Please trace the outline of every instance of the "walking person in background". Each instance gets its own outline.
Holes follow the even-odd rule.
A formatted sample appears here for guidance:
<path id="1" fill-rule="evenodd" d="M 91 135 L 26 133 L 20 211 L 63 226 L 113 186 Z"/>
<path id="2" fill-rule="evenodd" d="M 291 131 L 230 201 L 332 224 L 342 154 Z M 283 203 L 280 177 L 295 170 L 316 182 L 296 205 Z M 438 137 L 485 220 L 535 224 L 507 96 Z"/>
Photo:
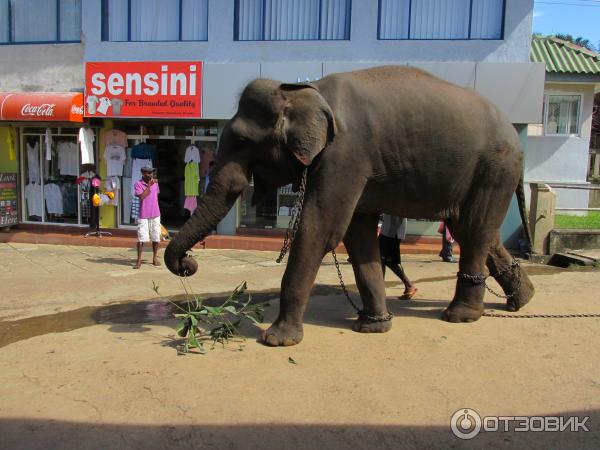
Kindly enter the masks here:
<path id="1" fill-rule="evenodd" d="M 402 299 L 409 300 L 416 294 L 417 289 L 406 275 L 401 264 L 400 245 L 401 241 L 405 238 L 406 233 L 407 219 L 385 214 L 383 214 L 383 221 L 378 239 L 384 280 L 385 277 L 386 266 L 400 278 L 404 285 L 405 289 L 403 295 L 398 298 Z"/>
<path id="2" fill-rule="evenodd" d="M 141 266 L 141 259 L 144 242 L 152 241 L 153 259 L 153 266 L 160 266 L 160 262 L 157 255 L 159 244 L 161 237 L 160 212 L 158 201 L 158 195 L 160 191 L 158 183 L 154 178 L 154 168 L 147 166 L 141 168 L 142 178 L 134 184 L 135 195 L 140 199 L 140 205 L 137 223 L 137 235 L 138 239 L 137 246 L 137 261 L 133 268 L 138 270 Z"/>
<path id="3" fill-rule="evenodd" d="M 457 261 L 453 256 L 453 246 L 454 240 L 445 222 L 446 221 L 442 221 L 438 229 L 438 233 L 442 234 L 442 248 L 439 255 L 444 262 L 456 263 Z"/>

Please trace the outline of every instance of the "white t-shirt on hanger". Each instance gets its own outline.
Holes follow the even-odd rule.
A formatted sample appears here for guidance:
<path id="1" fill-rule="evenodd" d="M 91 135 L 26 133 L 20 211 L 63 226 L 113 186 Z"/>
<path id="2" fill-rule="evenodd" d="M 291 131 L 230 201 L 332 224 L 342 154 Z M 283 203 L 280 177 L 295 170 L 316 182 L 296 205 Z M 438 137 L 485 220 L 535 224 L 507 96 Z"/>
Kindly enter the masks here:
<path id="1" fill-rule="evenodd" d="M 78 141 L 80 142 L 81 150 L 81 164 L 94 164 L 94 147 L 93 143 L 95 138 L 93 130 L 89 128 L 80 128 L 79 133 Z"/>
<path id="2" fill-rule="evenodd" d="M 63 203 L 63 199 L 62 192 L 60 188 L 57 184 L 51 183 L 44 186 L 44 194 L 46 203 L 46 207 L 49 214 L 64 214 Z"/>
<path id="3" fill-rule="evenodd" d="M 78 176 L 79 170 L 78 145 L 73 142 L 62 141 L 57 144 L 59 171 L 60 175 L 69 175 Z"/>
<path id="4" fill-rule="evenodd" d="M 37 141 L 32 147 L 28 142 L 27 145 L 27 159 L 28 169 L 29 183 L 41 183 L 40 175 L 39 152 L 39 146 Z"/>
<path id="5" fill-rule="evenodd" d="M 201 161 L 199 149 L 194 145 L 191 145 L 186 148 L 184 159 L 184 162 L 187 163 L 191 162 L 195 162 L 199 164 Z"/>
<path id="6" fill-rule="evenodd" d="M 107 168 L 107 176 L 123 176 L 123 168 L 126 157 L 125 149 L 121 146 L 115 145 L 106 145 L 104 152 L 104 159 L 106 160 Z"/>
<path id="7" fill-rule="evenodd" d="M 26 185 L 25 190 L 25 196 L 27 204 L 28 215 L 42 217 L 43 206 L 42 205 L 42 188 L 40 184 L 33 184 L 31 183 Z"/>

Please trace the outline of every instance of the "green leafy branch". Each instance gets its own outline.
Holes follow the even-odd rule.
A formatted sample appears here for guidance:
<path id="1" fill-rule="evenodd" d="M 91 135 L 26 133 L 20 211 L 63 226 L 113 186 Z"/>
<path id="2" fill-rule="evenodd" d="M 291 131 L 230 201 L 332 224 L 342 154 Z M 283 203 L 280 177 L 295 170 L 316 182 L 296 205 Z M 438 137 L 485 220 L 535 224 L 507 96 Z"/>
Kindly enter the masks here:
<path id="1" fill-rule="evenodd" d="M 235 288 L 228 298 L 220 306 L 209 306 L 204 304 L 204 299 L 192 293 L 188 281 L 184 278 L 182 284 L 186 293 L 185 308 L 169 299 L 169 301 L 179 312 L 173 315 L 180 320 L 175 330 L 179 336 L 186 339 L 180 350 L 184 353 L 189 353 L 194 347 L 199 353 L 204 354 L 206 350 L 203 344 L 202 337 L 211 337 L 213 346 L 218 343 L 224 346 L 235 337 L 245 339 L 239 330 L 242 320 L 247 320 L 255 324 L 263 322 L 265 303 L 252 304 L 251 294 L 244 301 L 243 296 L 247 288 L 245 281 Z M 153 290 L 158 294 L 158 286 L 153 281 Z M 206 331 L 203 326 L 208 327 L 210 331 Z"/>

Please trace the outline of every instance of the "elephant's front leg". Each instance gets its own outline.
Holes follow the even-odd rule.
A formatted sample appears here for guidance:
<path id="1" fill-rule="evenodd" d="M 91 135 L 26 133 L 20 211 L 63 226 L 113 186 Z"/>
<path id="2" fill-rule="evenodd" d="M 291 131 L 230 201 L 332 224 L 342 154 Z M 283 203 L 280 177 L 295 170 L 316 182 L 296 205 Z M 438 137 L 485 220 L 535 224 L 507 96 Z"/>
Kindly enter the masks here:
<path id="1" fill-rule="evenodd" d="M 356 281 L 362 300 L 364 313 L 357 318 L 353 327 L 354 331 L 369 333 L 378 333 L 390 331 L 392 325 L 391 318 L 387 310 L 386 303 L 385 287 L 377 238 L 377 230 L 378 214 L 370 215 L 355 214 L 346 233 L 344 243 L 351 259 Z"/>
<path id="2" fill-rule="evenodd" d="M 288 261 L 281 285 L 280 312 L 278 317 L 268 330 L 263 332 L 263 341 L 270 346 L 293 345 L 299 343 L 303 337 L 303 317 L 312 287 L 322 261 L 325 254 L 337 246 L 345 234 L 364 183 L 355 180 L 354 184 L 348 183 L 343 190 L 330 183 L 320 183 L 324 188 L 317 192 L 307 191 L 300 224 L 291 248 Z M 318 183 L 309 179 L 309 185 Z"/>
<path id="3" fill-rule="evenodd" d="M 303 338 L 303 318 L 313 284 L 325 252 L 325 244 L 316 236 L 307 236 L 299 230 L 290 252 L 288 261 L 281 285 L 280 308 L 279 316 L 275 321 L 262 335 L 263 342 L 270 346 L 290 346 L 300 343 Z"/>

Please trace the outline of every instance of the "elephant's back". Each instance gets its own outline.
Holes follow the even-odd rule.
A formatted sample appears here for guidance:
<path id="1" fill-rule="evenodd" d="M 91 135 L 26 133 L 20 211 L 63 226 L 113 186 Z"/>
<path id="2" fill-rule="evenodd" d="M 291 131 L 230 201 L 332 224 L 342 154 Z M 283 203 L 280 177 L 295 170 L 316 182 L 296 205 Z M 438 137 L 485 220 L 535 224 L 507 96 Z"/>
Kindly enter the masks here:
<path id="1" fill-rule="evenodd" d="M 342 129 L 354 130 L 358 127 L 370 129 L 369 138 L 380 137 L 400 140 L 404 147 L 415 147 L 420 145 L 444 147 L 457 140 L 479 139 L 480 147 L 496 141 L 512 147 L 519 147 L 518 136 L 507 118 L 493 103 L 475 91 L 452 84 L 418 68 L 398 65 L 388 65 L 361 70 L 330 75 L 317 82 L 317 86 L 331 106 Z M 395 133 L 386 132 L 391 128 Z"/>

